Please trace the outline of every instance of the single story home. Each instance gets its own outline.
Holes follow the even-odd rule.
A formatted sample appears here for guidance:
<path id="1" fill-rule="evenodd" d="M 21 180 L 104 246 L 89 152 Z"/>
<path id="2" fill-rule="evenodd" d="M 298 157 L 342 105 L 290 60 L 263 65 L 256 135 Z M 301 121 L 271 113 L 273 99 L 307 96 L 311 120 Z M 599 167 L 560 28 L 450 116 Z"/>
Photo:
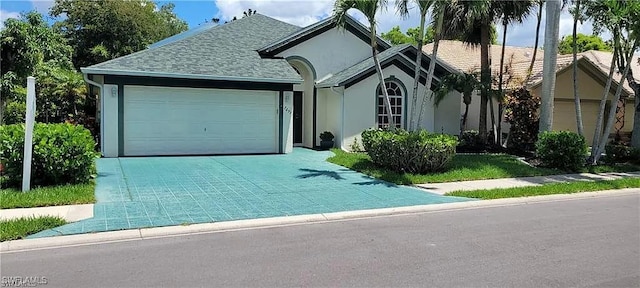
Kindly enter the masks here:
<path id="1" fill-rule="evenodd" d="M 581 99 L 581 106 L 585 136 L 588 143 L 592 141 L 598 116 L 600 103 L 607 79 L 612 58 L 612 53 L 600 51 L 587 51 L 578 54 L 578 93 Z M 556 84 L 554 100 L 553 129 L 560 130 L 577 131 L 576 118 L 573 89 L 573 55 L 558 55 L 556 74 Z M 480 71 L 480 51 L 479 47 L 470 46 L 460 41 L 444 40 L 439 42 L 438 61 L 458 71 L 457 73 L 472 73 Z M 511 85 L 519 87 L 525 79 L 534 53 L 534 48 L 505 46 L 505 66 L 510 63 L 511 83 L 505 83 L 507 90 Z M 618 107 L 616 126 L 614 130 L 627 135 L 631 132 L 633 127 L 634 107 L 635 100 L 633 92 L 626 81 L 622 88 L 621 100 L 617 103 Z M 526 85 L 535 96 L 541 96 L 543 58 L 545 53 L 538 48 L 531 76 Z M 479 121 L 479 93 L 475 93 L 470 109 L 467 129 L 477 130 Z M 501 45 L 491 45 L 492 72 L 496 78 L 500 67 Z M 612 100 L 621 76 L 618 72 L 609 92 L 609 98 Z M 634 77 L 640 82 L 640 65 L 632 65 Z M 423 51 L 430 56 L 434 44 L 423 45 Z M 503 132 L 508 132 L 509 125 L 503 122 Z M 606 110 L 607 115 L 611 104 L 609 99 Z M 632 63 L 639 63 L 636 55 Z M 490 127 L 490 117 L 486 127 Z"/>
<path id="2" fill-rule="evenodd" d="M 337 27 L 331 17 L 303 29 L 260 14 L 256 14 L 221 25 L 204 25 L 161 41 L 141 51 L 81 69 L 87 82 L 100 90 L 101 151 L 104 157 L 163 155 L 194 155 L 272 153 L 288 153 L 296 146 L 314 148 L 320 144 L 319 134 L 327 130 L 335 135 L 335 146 L 347 150 L 365 129 L 389 125 L 389 118 L 383 107 L 382 94 L 371 54 L 369 29 L 349 16 L 343 29 Z M 378 37 L 378 53 L 397 126 L 406 127 L 412 110 L 411 97 L 417 49 L 410 45 L 393 46 Z M 427 98 L 421 127 L 428 130 L 456 134 L 458 130 L 462 98 L 457 94 L 434 108 L 432 100 Z M 430 58 L 426 56 L 422 60 L 418 103 L 421 103 Z M 433 89 L 443 75 L 455 72 L 451 67 L 437 62 Z"/>

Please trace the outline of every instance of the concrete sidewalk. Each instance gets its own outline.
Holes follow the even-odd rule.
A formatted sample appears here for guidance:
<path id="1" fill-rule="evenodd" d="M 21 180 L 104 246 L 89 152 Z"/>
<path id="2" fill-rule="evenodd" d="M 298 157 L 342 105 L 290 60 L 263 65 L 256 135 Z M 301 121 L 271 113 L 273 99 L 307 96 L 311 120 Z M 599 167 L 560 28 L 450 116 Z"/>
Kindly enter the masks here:
<path id="1" fill-rule="evenodd" d="M 625 173 L 605 173 L 595 174 L 591 173 L 571 174 L 555 175 L 531 177 L 493 179 L 487 180 L 462 181 L 458 182 L 438 183 L 417 184 L 416 187 L 424 189 L 429 192 L 442 195 L 450 192 L 462 190 L 479 190 L 499 188 L 508 188 L 530 186 L 539 186 L 544 184 L 565 182 L 582 181 L 587 181 L 610 180 L 625 178 L 640 177 L 640 172 L 629 172 Z"/>

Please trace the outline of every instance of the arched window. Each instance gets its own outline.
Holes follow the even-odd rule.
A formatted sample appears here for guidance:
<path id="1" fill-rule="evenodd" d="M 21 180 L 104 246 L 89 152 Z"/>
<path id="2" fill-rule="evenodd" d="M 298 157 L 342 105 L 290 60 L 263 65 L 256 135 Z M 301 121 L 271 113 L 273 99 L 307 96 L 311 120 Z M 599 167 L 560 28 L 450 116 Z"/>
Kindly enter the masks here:
<path id="1" fill-rule="evenodd" d="M 404 98 L 402 93 L 402 89 L 399 84 L 393 81 L 385 82 L 389 98 L 391 105 L 392 112 L 395 122 L 395 126 L 398 128 L 402 128 L 403 121 L 404 117 L 403 112 Z M 377 90 L 377 128 L 385 128 L 389 127 L 389 116 L 383 93 L 379 86 Z"/>

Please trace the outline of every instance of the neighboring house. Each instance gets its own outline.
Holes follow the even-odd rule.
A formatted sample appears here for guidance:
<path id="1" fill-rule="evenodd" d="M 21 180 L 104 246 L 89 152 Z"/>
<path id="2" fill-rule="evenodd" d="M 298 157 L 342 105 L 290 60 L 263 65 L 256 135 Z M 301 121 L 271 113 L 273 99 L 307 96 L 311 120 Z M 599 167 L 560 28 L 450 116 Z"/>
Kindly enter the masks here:
<path id="1" fill-rule="evenodd" d="M 388 126 L 378 80 L 372 61 L 368 29 L 352 18 L 347 18 L 345 29 L 338 29 L 330 18 L 304 28 L 297 27 L 260 14 L 256 14 L 222 25 L 200 27 L 158 42 L 145 50 L 81 69 L 88 83 L 100 88 L 101 149 L 104 157 L 157 155 L 188 155 L 266 153 L 289 153 L 294 146 L 317 147 L 321 131 L 331 131 L 335 136 L 335 146 L 347 150 L 364 129 Z M 397 126 L 406 127 L 411 109 L 411 93 L 417 49 L 410 45 L 393 46 L 378 38 L 379 54 Z M 436 109 L 428 98 L 421 126 L 428 130 L 455 134 L 458 130 L 460 101 L 447 100 Z M 423 57 L 420 95 L 423 94 L 429 58 Z M 454 71 L 437 64 L 433 88 L 441 76 Z"/>
<path id="2" fill-rule="evenodd" d="M 593 137 L 599 111 L 599 106 L 608 76 L 612 56 L 610 52 L 594 51 L 588 51 L 578 54 L 578 93 L 581 99 L 581 106 L 586 139 L 590 145 Z M 577 131 L 573 90 L 573 55 L 558 55 L 557 64 L 553 129 L 562 130 Z M 438 59 L 461 72 L 480 72 L 480 49 L 460 42 L 461 41 L 441 41 L 438 55 Z M 533 54 L 533 48 L 505 46 L 505 67 L 510 63 L 511 81 L 505 85 L 506 89 L 520 85 L 526 78 Z M 633 91 L 625 80 L 619 105 L 624 108 L 619 110 L 615 129 L 627 134 L 632 131 L 634 112 L 634 98 Z M 534 95 L 541 96 L 543 58 L 544 54 L 543 50 L 538 50 L 532 73 L 527 86 Z M 478 97 L 474 99 L 470 108 L 468 129 L 478 129 L 479 93 L 476 93 Z M 501 45 L 492 45 L 491 49 L 492 73 L 496 78 L 500 67 Z M 617 73 L 611 86 L 609 98 L 612 99 L 622 74 Z M 632 66 L 634 77 L 640 81 L 640 65 L 636 56 Z M 423 46 L 424 53 L 431 54 L 433 44 Z M 607 115 L 611 104 L 609 99 L 606 110 Z M 505 75 L 505 83 L 510 76 Z M 509 131 L 505 128 L 503 132 Z"/>

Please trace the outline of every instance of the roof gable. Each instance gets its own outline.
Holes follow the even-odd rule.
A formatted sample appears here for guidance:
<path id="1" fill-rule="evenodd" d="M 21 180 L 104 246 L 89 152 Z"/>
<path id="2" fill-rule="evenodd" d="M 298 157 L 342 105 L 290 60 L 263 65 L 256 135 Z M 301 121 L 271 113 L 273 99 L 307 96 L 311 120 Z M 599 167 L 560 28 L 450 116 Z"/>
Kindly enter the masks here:
<path id="1" fill-rule="evenodd" d="M 164 44 L 156 45 L 144 50 L 82 69 L 84 73 L 101 74 L 151 76 L 160 76 L 180 78 L 219 79 L 227 79 L 266 82 L 283 82 L 296 83 L 301 82 L 301 78 L 289 64 L 283 59 L 262 59 L 256 50 L 274 40 L 290 34 L 301 28 L 260 14 L 256 14 L 222 25 L 210 27 L 183 37 L 178 37 Z"/>
<path id="2" fill-rule="evenodd" d="M 277 54 L 325 32 L 336 27 L 333 16 L 308 26 L 270 43 L 257 50 L 263 55 L 272 56 Z M 366 43 L 370 43 L 370 30 L 351 16 L 347 15 L 344 28 Z M 385 40 L 378 36 L 377 35 L 377 40 L 380 51 L 384 51 L 392 46 Z"/>
<path id="3" fill-rule="evenodd" d="M 343 86 L 348 87 L 376 73 L 373 58 L 370 57 L 366 59 L 317 83 L 317 87 L 321 88 L 335 86 Z M 415 66 L 415 58 L 411 58 L 407 55 L 416 55 L 417 50 L 413 45 L 407 44 L 393 46 L 377 55 L 383 69 L 390 65 L 395 65 L 409 75 L 413 77 Z M 434 78 L 431 89 L 435 89 L 438 85 L 439 79 L 447 73 L 454 72 L 444 68 L 440 63 L 437 63 Z M 423 66 L 420 81 L 423 85 L 426 84 L 427 69 Z M 429 56 L 423 56 L 428 60 L 426 62 L 428 67 Z"/>

